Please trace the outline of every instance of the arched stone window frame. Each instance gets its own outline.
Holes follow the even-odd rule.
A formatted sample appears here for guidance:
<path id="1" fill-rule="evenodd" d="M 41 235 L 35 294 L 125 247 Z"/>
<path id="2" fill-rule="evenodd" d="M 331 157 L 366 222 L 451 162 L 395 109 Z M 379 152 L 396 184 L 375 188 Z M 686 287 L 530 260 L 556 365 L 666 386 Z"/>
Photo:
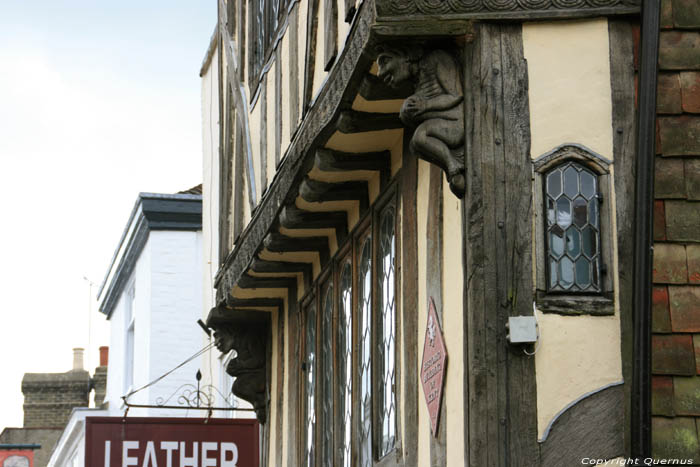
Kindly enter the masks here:
<path id="1" fill-rule="evenodd" d="M 533 161 L 533 198 L 535 217 L 535 234 L 536 300 L 537 308 L 541 311 L 569 315 L 614 315 L 614 278 L 613 238 L 614 234 L 611 209 L 612 199 L 611 161 L 580 144 L 564 144 L 540 156 Z M 601 271 L 599 292 L 548 292 L 546 261 L 548 255 L 546 237 L 545 176 L 550 170 L 569 162 L 575 162 L 590 170 L 597 176 L 598 192 L 601 202 L 599 207 Z"/>

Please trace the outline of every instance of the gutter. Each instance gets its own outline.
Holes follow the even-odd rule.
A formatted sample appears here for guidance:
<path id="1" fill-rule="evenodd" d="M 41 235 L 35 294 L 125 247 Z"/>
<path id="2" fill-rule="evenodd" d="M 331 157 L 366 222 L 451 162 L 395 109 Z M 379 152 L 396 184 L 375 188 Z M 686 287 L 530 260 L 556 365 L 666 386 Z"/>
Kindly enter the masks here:
<path id="1" fill-rule="evenodd" d="M 0 444 L 0 450 L 30 450 L 41 449 L 41 445 L 39 444 Z"/>
<path id="2" fill-rule="evenodd" d="M 642 2 L 640 61 L 638 97 L 637 157 L 636 172 L 634 268 L 633 302 L 634 352 L 631 412 L 631 455 L 637 458 L 651 458 L 651 298 L 653 255 L 653 218 L 656 96 L 659 40 L 660 4 L 658 0 Z"/>

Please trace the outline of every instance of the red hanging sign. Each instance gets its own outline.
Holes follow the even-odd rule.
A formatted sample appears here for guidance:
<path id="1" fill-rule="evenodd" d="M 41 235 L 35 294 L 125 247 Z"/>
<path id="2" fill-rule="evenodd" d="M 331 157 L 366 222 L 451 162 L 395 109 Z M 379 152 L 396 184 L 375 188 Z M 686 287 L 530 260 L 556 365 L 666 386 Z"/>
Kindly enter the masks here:
<path id="1" fill-rule="evenodd" d="M 436 311 L 433 299 L 430 298 L 426 330 L 420 376 L 430 419 L 433 436 L 437 436 L 438 425 L 443 393 L 443 389 L 447 362 L 447 351 L 442 332 Z"/>
<path id="2" fill-rule="evenodd" d="M 241 467 L 246 466 L 259 467 L 259 432 L 257 420 L 251 419 L 158 418 L 125 417 L 86 417 L 86 434 L 85 465 L 92 467 L 122 467 L 126 466 L 151 467 Z"/>

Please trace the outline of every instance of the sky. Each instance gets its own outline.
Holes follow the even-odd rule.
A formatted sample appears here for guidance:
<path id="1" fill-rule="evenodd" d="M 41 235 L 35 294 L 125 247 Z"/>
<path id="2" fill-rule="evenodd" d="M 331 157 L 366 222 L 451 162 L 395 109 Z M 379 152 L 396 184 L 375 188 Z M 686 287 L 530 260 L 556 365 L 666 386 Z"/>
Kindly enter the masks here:
<path id="1" fill-rule="evenodd" d="M 175 193 L 202 182 L 201 80 L 198 75 L 216 22 L 216 0 L 33 0 L 0 0 L 0 211 L 0 367 L 0 427 L 22 427 L 21 379 L 25 372 L 64 372 L 72 369 L 72 347 L 86 347 L 86 369 L 93 370 L 98 364 L 98 346 L 109 344 L 108 323 L 94 300 L 139 192 Z"/>

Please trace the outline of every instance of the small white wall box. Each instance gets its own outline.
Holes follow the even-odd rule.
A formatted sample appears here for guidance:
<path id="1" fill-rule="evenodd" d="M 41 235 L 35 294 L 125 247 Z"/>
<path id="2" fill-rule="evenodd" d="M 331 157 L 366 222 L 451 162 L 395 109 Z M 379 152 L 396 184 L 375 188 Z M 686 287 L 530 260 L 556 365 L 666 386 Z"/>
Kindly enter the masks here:
<path id="1" fill-rule="evenodd" d="M 511 344 L 535 343 L 537 340 L 537 323 L 534 316 L 519 316 L 515 317 L 509 317 L 506 327 L 509 332 L 506 337 Z"/>

